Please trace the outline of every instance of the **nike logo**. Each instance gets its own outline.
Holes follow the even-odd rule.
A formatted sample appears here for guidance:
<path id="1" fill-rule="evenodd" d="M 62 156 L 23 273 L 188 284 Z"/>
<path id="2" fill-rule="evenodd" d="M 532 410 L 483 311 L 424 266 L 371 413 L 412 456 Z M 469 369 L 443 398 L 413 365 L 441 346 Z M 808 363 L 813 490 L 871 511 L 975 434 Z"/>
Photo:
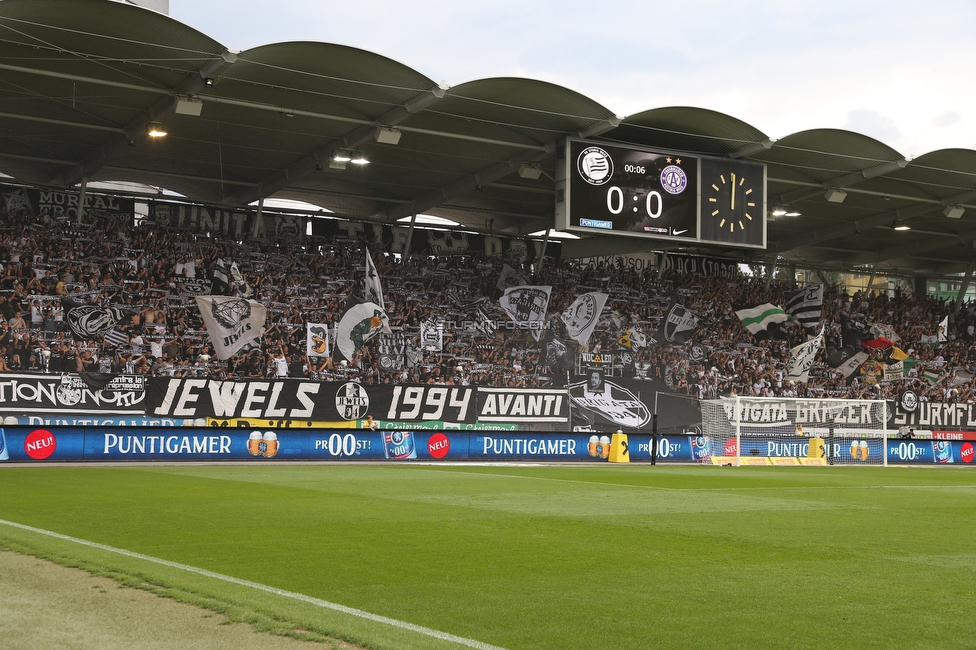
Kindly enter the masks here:
<path id="1" fill-rule="evenodd" d="M 672 235 L 679 235 L 689 231 L 686 229 L 684 230 L 674 230 L 672 231 Z"/>

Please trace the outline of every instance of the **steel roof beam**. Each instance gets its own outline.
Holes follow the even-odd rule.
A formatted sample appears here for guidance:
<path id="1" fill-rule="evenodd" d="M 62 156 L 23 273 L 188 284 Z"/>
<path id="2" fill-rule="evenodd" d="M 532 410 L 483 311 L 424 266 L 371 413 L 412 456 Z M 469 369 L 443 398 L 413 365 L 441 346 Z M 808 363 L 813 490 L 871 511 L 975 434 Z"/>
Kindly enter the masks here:
<path id="1" fill-rule="evenodd" d="M 257 189 L 240 192 L 224 198 L 224 203 L 230 205 L 245 205 L 261 198 L 267 197 L 287 187 L 300 178 L 328 161 L 336 149 L 353 149 L 374 139 L 378 126 L 395 126 L 413 114 L 418 113 L 445 96 L 446 90 L 438 87 L 421 93 L 402 105 L 393 107 L 371 122 L 358 126 L 344 136 L 333 140 L 327 144 L 293 162 L 286 167 L 271 174 L 260 181 Z"/>
<path id="2" fill-rule="evenodd" d="M 768 138 L 760 141 L 747 144 L 733 151 L 729 152 L 728 156 L 733 159 L 737 159 L 744 158 L 769 149 L 773 146 L 774 142 Z"/>
<path id="3" fill-rule="evenodd" d="M 885 261 L 927 253 L 947 247 L 946 236 L 953 236 L 949 234 L 915 241 L 887 248 L 875 253 L 863 253 L 850 258 L 850 264 L 880 263 Z M 976 240 L 976 230 L 967 230 L 954 235 L 959 244 L 966 244 Z"/>
<path id="4" fill-rule="evenodd" d="M 361 125 L 373 128 L 378 125 L 378 120 L 351 117 L 313 111 L 309 111 L 258 102 L 206 95 L 201 95 L 200 99 L 217 103 L 247 108 L 301 116 Z M 415 127 L 399 126 L 400 130 L 405 133 L 415 133 L 468 141 L 512 147 L 533 149 L 541 151 L 545 150 L 544 145 L 536 145 L 449 132 Z"/>
<path id="5" fill-rule="evenodd" d="M 213 59 L 196 71 L 190 74 L 174 89 L 151 89 L 151 93 L 164 94 L 122 128 L 124 132 L 111 135 L 82 159 L 81 163 L 66 171 L 60 176 L 52 179 L 51 183 L 59 186 L 70 187 L 83 179 L 91 176 L 111 161 L 119 152 L 132 143 L 137 143 L 147 139 L 146 129 L 151 122 L 163 120 L 176 109 L 177 96 L 195 95 L 206 86 L 206 80 L 215 76 L 228 67 L 236 60 L 236 54 L 226 51 L 218 57 Z"/>
<path id="6" fill-rule="evenodd" d="M 787 205 L 812 198 L 830 189 L 841 189 L 869 179 L 875 178 L 904 168 L 909 164 L 908 160 L 902 158 L 897 160 L 884 163 L 866 169 L 841 176 L 825 181 L 814 189 L 802 188 L 781 194 L 779 202 Z"/>
<path id="7" fill-rule="evenodd" d="M 881 226 L 892 223 L 897 219 L 907 220 L 937 211 L 944 206 L 956 205 L 976 200 L 976 191 L 968 191 L 944 199 L 939 203 L 934 204 L 926 203 L 918 204 L 897 210 L 880 213 L 861 219 L 857 219 L 824 229 L 803 234 L 795 235 L 777 243 L 775 251 L 780 253 L 807 245 L 853 235 Z"/>
<path id="8" fill-rule="evenodd" d="M 398 206 L 372 216 L 383 221 L 393 222 L 400 218 L 414 214 L 419 214 L 453 199 L 490 184 L 518 170 L 522 163 L 535 163 L 545 159 L 556 151 L 558 139 L 546 143 L 542 152 L 537 148 L 527 149 L 516 155 L 472 174 L 467 175 L 440 188 L 416 198 L 412 207 Z M 594 137 L 616 128 L 621 123 L 621 119 L 615 117 L 598 121 L 577 134 L 581 137 Z"/>
<path id="9" fill-rule="evenodd" d="M 843 223 L 820 230 L 794 235 L 778 242 L 775 247 L 775 252 L 780 253 L 807 245 L 823 242 L 864 232 L 879 226 L 893 223 L 897 219 L 909 219 L 936 211 L 940 206 L 926 204 L 913 206 L 893 211 L 888 211 Z"/>

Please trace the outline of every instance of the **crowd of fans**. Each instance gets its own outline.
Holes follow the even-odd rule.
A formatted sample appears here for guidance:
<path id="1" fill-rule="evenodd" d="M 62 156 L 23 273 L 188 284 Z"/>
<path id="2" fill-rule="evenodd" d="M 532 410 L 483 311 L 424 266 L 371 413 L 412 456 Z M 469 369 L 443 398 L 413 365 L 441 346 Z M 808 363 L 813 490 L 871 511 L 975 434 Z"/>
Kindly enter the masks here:
<path id="1" fill-rule="evenodd" d="M 797 325 L 789 340 L 757 341 L 742 325 L 733 310 L 766 302 L 781 305 L 800 288 L 793 281 L 767 281 L 747 275 L 719 277 L 587 265 L 550 259 L 538 270 L 517 251 L 491 259 L 475 253 L 401 258 L 363 240 L 307 238 L 291 242 L 257 239 L 240 242 L 96 217 L 85 224 L 37 216 L 26 210 L 10 212 L 0 207 L 0 372 L 90 372 L 213 377 L 305 377 L 313 379 L 507 386 L 563 386 L 586 367 L 561 368 L 544 363 L 540 343 L 530 330 L 492 327 L 510 320 L 499 307 L 499 277 L 505 264 L 523 275 L 528 284 L 552 286 L 547 318 L 552 333 L 578 352 L 614 356 L 607 375 L 662 379 L 678 393 L 704 398 L 726 395 L 868 398 L 893 397 L 908 387 L 930 401 L 971 401 L 976 363 L 973 310 L 907 293 L 848 293 L 842 288 L 824 288 L 825 343 L 805 383 L 790 382 L 783 377 L 791 346 L 805 340 L 808 333 Z M 242 275 L 236 288 L 268 307 L 268 322 L 258 346 L 222 362 L 215 357 L 190 288 L 196 281 L 214 278 L 218 260 L 235 261 Z M 306 323 L 338 324 L 350 297 L 362 294 L 365 247 L 371 248 L 383 286 L 393 337 L 369 341 L 350 361 L 307 356 Z M 841 343 L 840 315 L 859 322 L 889 324 L 902 339 L 896 344 L 917 362 L 902 379 L 884 382 L 857 372 L 846 378 L 823 362 Z M 78 340 L 66 325 L 65 313 L 78 303 L 121 308 L 129 315 L 112 340 Z M 652 336 L 673 299 L 699 316 L 702 325 L 692 341 L 680 346 L 644 345 L 635 334 L 628 349 L 619 342 L 627 331 Z M 610 296 L 598 326 L 585 347 L 572 343 L 559 316 L 580 293 L 602 291 Z M 441 323 L 440 350 L 424 350 L 418 337 L 423 323 Z M 951 314 L 947 342 L 930 342 L 940 320 Z M 706 357 L 695 362 L 689 353 L 692 342 L 704 345 Z"/>

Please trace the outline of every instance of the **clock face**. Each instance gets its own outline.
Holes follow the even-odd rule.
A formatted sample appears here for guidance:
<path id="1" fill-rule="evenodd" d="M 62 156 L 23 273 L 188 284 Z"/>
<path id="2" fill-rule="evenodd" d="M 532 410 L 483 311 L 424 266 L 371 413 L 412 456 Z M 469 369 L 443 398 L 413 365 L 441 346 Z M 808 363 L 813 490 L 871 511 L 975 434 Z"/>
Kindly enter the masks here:
<path id="1" fill-rule="evenodd" d="M 754 246 L 762 246 L 765 242 L 765 176 L 763 166 L 750 163 L 702 159 L 701 239 L 705 240 Z"/>

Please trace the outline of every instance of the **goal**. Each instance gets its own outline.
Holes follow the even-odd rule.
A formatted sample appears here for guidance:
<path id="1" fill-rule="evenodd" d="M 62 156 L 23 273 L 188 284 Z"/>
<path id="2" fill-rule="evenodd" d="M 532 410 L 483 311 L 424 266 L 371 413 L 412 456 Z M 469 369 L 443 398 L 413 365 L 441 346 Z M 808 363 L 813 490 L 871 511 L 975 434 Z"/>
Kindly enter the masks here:
<path id="1" fill-rule="evenodd" d="M 702 430 L 711 442 L 711 463 L 727 465 L 887 465 L 886 403 L 882 400 L 863 400 L 736 397 L 702 401 Z"/>

